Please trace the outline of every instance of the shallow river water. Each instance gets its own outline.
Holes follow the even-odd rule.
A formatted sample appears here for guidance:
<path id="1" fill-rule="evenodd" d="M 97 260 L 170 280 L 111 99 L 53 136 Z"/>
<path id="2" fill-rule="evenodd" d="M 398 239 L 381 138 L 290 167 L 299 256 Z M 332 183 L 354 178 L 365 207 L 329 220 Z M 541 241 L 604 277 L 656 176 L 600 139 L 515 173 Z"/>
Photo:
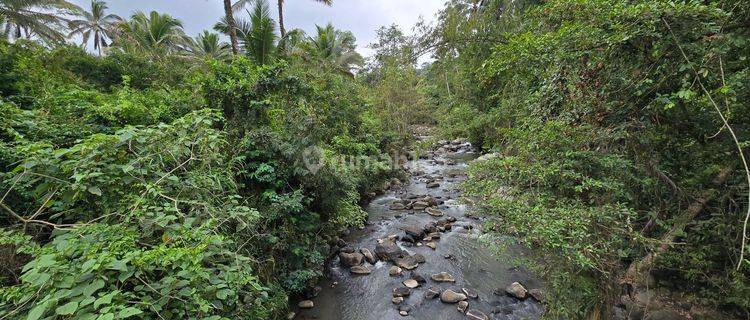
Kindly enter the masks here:
<path id="1" fill-rule="evenodd" d="M 413 290 L 403 303 L 411 308 L 407 317 L 399 314 L 398 306 L 391 302 L 393 289 L 404 286 L 401 282 L 409 278 L 410 272 L 406 271 L 400 277 L 391 277 L 388 273 L 391 263 L 379 261 L 374 265 L 363 262 L 373 273 L 362 276 L 353 275 L 334 258 L 330 263 L 327 279 L 320 284 L 322 291 L 313 300 L 315 307 L 298 313 L 296 319 L 344 319 L 348 320 L 417 319 L 466 319 L 465 315 L 457 311 L 456 304 L 446 304 L 437 299 L 425 299 L 424 292 L 430 287 L 435 286 L 460 292 L 462 288 L 470 288 L 478 293 L 479 299 L 469 299 L 469 309 L 479 310 L 491 319 L 538 319 L 543 311 L 543 306 L 532 299 L 518 300 L 503 294 L 504 288 L 514 282 L 521 282 L 527 289 L 540 288 L 540 282 L 509 258 L 496 256 L 478 238 L 481 234 L 481 221 L 471 217 L 471 209 L 459 201 L 460 193 L 456 188 L 466 177 L 467 161 L 474 158 L 474 153 L 468 143 L 462 143 L 453 150 L 436 153 L 430 157 L 409 162 L 406 166 L 412 174 L 410 181 L 400 188 L 396 188 L 373 200 L 366 209 L 369 214 L 366 229 L 352 231 L 344 240 L 355 249 L 366 248 L 374 252 L 378 240 L 393 235 L 404 235 L 402 228 L 409 226 L 421 226 L 439 219 L 422 211 L 410 210 L 390 210 L 389 206 L 395 201 L 417 195 L 428 195 L 442 202 L 437 208 L 449 216 L 456 217 L 452 230 L 442 233 L 435 250 L 425 246 L 415 246 L 399 241 L 399 246 L 410 253 L 424 255 L 426 262 L 421 264 L 414 270 L 426 278 L 428 282 Z M 455 278 L 455 283 L 438 283 L 431 280 L 430 275 L 445 271 Z M 436 178 L 441 187 L 427 189 L 425 181 L 430 178 Z"/>

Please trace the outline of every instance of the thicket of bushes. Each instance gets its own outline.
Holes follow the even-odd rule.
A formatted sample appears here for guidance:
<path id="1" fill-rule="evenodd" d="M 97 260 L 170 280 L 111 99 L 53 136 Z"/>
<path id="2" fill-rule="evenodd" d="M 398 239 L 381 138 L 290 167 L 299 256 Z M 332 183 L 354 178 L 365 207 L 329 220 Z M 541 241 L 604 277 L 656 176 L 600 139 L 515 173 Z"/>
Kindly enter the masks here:
<path id="1" fill-rule="evenodd" d="M 329 156 L 380 156 L 394 146 L 395 133 L 384 129 L 383 120 L 374 116 L 361 94 L 363 89 L 350 76 L 333 69 L 294 59 L 261 66 L 241 56 L 227 62 L 211 60 L 193 64 L 174 56 L 157 62 L 138 54 L 118 52 L 102 57 L 91 56 L 79 49 L 64 46 L 50 50 L 30 42 L 19 41 L 14 44 L 0 43 L 0 156 L 2 200 L 0 243 L 3 264 L 0 293 L 0 317 L 39 319 L 57 315 L 88 319 L 112 319 L 140 315 L 147 318 L 268 318 L 286 316 L 289 295 L 298 295 L 321 277 L 324 261 L 330 252 L 329 245 L 341 229 L 362 224 L 365 214 L 359 206 L 360 195 L 378 190 L 393 170 L 387 163 L 356 167 L 328 165 L 313 173 L 304 166 L 303 155 L 308 147 L 316 147 Z"/>
<path id="2" fill-rule="evenodd" d="M 745 315 L 750 308 L 750 248 L 741 259 L 742 230 L 747 208 L 748 187 L 738 148 L 721 117 L 726 117 L 747 157 L 750 122 L 750 7 L 746 1 L 612 1 L 608 0 L 502 1 L 450 1 L 431 37 L 437 40 L 437 60 L 429 70 L 433 100 L 441 106 L 441 123 L 450 136 L 464 135 L 487 151 L 499 152 L 502 156 L 472 167 L 467 190 L 481 199 L 483 209 L 494 216 L 489 225 L 498 231 L 514 235 L 541 254 L 552 292 L 550 316 L 579 319 L 600 311 L 606 319 L 619 298 L 639 282 L 625 277 L 627 268 L 667 242 L 668 250 L 657 257 L 653 270 L 638 270 L 639 274 L 656 274 L 659 286 L 677 287 L 696 302 Z M 690 205 L 707 201 L 695 217 L 686 214 Z M 727 179 L 717 179 L 723 170 L 732 170 Z"/>

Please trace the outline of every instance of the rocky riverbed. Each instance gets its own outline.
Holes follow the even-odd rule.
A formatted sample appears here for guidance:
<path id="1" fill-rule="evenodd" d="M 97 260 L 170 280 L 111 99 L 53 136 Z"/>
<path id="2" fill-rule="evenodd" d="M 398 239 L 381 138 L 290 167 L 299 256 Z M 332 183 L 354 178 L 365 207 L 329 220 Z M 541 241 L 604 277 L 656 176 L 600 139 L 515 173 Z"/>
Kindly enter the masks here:
<path id="1" fill-rule="evenodd" d="M 544 295 L 541 283 L 508 257 L 498 258 L 478 238 L 481 234 L 481 219 L 472 215 L 472 210 L 459 200 L 461 195 L 457 187 L 466 177 L 467 162 L 477 157 L 470 143 L 460 140 L 441 141 L 416 159 L 405 164 L 411 176 L 408 182 L 393 181 L 391 191 L 373 200 L 367 207 L 369 218 L 366 228 L 353 231 L 341 239 L 339 253 L 328 265 L 328 278 L 311 294 L 310 300 L 300 301 L 296 319 L 445 319 L 538 319 L 543 312 Z"/>

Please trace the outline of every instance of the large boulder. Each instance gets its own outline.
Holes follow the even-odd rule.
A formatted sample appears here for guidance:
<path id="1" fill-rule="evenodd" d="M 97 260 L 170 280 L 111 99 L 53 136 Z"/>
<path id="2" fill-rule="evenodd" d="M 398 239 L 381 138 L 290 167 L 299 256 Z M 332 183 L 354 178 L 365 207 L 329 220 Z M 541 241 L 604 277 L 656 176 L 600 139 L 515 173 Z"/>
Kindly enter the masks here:
<path id="1" fill-rule="evenodd" d="M 406 234 L 410 236 L 414 239 L 417 240 L 422 239 L 425 233 L 425 231 L 423 227 L 413 226 L 415 225 L 409 225 L 411 226 L 402 227 L 402 229 Z"/>
<path id="2" fill-rule="evenodd" d="M 368 262 L 368 263 L 373 264 L 374 264 L 377 262 L 377 258 L 375 256 L 369 249 L 365 248 L 361 248 L 360 251 L 360 252 Z"/>
<path id="3" fill-rule="evenodd" d="M 371 270 L 365 266 L 360 266 L 354 266 L 350 268 L 350 273 L 357 275 L 366 275 L 371 273 Z"/>
<path id="4" fill-rule="evenodd" d="M 340 262 L 342 266 L 347 267 L 351 267 L 361 265 L 364 258 L 363 254 L 357 253 L 352 253 L 340 252 L 339 255 Z"/>
<path id="5" fill-rule="evenodd" d="M 375 253 L 380 260 L 387 261 L 394 261 L 399 258 L 403 256 L 404 254 L 403 250 L 395 243 L 395 240 L 389 238 L 385 240 L 381 243 L 377 245 L 375 249 Z"/>
<path id="6" fill-rule="evenodd" d="M 419 264 L 414 257 L 415 256 L 408 256 L 408 255 L 401 258 L 397 258 L 394 262 L 397 266 L 407 270 L 412 270 L 418 267 Z"/>
<path id="7" fill-rule="evenodd" d="M 458 293 L 450 289 L 443 291 L 440 295 L 440 300 L 444 303 L 448 303 L 450 304 L 455 303 L 466 300 L 468 298 L 462 293 Z"/>
<path id="8" fill-rule="evenodd" d="M 510 284 L 505 290 L 507 294 L 518 299 L 522 300 L 527 298 L 527 296 L 528 292 L 524 286 L 517 282 L 513 282 L 515 283 Z"/>

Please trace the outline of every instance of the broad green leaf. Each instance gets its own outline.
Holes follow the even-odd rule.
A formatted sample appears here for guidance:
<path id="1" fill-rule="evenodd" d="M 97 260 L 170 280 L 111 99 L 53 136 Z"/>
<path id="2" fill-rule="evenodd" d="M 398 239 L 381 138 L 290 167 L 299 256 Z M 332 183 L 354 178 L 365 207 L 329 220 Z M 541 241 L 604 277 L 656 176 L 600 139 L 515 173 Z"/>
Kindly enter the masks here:
<path id="1" fill-rule="evenodd" d="M 131 316 L 137 315 L 143 313 L 141 310 L 133 307 L 127 307 L 119 312 L 118 317 L 119 318 L 127 318 Z"/>
<path id="2" fill-rule="evenodd" d="M 78 302 L 70 302 L 66 304 L 57 308 L 56 307 L 55 313 L 59 315 L 70 315 L 74 313 L 78 308 Z"/>

